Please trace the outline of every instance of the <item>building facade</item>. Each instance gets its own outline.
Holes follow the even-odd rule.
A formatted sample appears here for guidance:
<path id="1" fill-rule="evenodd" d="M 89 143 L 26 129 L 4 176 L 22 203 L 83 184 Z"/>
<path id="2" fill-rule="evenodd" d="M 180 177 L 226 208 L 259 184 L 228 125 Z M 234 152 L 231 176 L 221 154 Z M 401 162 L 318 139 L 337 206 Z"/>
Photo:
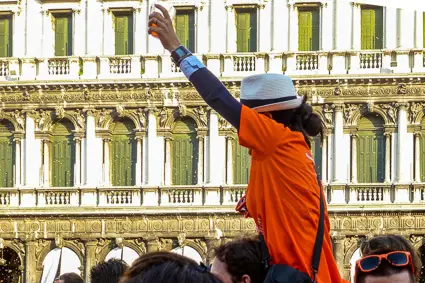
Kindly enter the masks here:
<path id="1" fill-rule="evenodd" d="M 130 262 L 140 254 L 158 250 L 173 250 L 208 262 L 212 260 L 211 249 L 223 242 L 245 234 L 255 234 L 255 223 L 235 213 L 234 206 L 244 193 L 249 175 L 249 153 L 237 144 L 237 133 L 230 125 L 206 105 L 155 38 L 147 35 L 147 24 L 151 1 L 37 0 L 0 0 L 0 276 L 9 282 L 51 282 L 58 273 L 77 271 L 89 282 L 89 269 L 99 261 L 115 256 L 121 257 Z M 167 2 L 175 7 L 175 25 L 179 38 L 219 77 L 234 96 L 239 98 L 241 78 L 251 74 L 268 72 L 290 74 L 300 95 L 307 96 L 326 126 L 325 137 L 312 139 L 312 150 L 317 169 L 325 184 L 336 260 L 345 279 L 352 277 L 352 263 L 358 256 L 358 242 L 368 237 L 388 233 L 403 234 L 419 249 L 425 245 L 425 81 L 424 70 L 425 20 L 423 11 L 377 6 L 370 0 L 367 4 L 341 0 L 302 1 L 294 0 L 176 0 Z"/>

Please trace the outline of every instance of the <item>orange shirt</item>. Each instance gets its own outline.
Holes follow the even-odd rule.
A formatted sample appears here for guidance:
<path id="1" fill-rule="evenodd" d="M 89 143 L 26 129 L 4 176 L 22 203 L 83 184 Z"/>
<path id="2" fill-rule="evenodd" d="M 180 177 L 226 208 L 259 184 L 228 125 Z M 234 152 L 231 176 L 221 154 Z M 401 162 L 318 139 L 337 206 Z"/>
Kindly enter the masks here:
<path id="1" fill-rule="evenodd" d="M 242 146 L 252 149 L 252 158 L 249 182 L 246 197 L 247 206 L 250 216 L 253 217 L 259 229 L 263 231 L 265 239 L 274 263 L 286 264 L 311 275 L 311 268 L 313 251 L 318 225 L 320 210 L 319 188 L 311 152 L 301 133 L 293 131 L 281 124 L 243 105 L 240 119 L 239 142 Z M 325 206 L 325 225 L 323 246 L 318 274 L 318 283 L 335 283 L 346 282 L 341 279 L 333 254 L 330 233 L 330 226 L 326 204 Z"/>

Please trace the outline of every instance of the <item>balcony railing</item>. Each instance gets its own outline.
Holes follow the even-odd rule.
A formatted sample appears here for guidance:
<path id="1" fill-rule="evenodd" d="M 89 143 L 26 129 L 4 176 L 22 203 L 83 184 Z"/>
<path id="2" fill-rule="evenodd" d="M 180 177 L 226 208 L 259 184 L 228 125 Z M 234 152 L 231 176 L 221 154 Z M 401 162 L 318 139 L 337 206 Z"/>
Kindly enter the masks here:
<path id="1" fill-rule="evenodd" d="M 365 73 L 370 74 L 395 73 L 404 74 L 425 72 L 424 50 L 417 50 L 373 51 L 348 51 L 267 53 L 204 54 L 196 54 L 212 72 L 218 76 L 225 77 L 237 77 L 267 72 L 282 73 L 295 76 L 300 75 L 323 75 L 330 74 L 334 75 L 361 74 Z M 169 55 L 142 56 L 134 55 L 124 55 L 126 56 L 76 57 L 35 58 L 1 58 L 0 63 L 0 78 L 14 74 L 19 80 L 43 80 L 86 79 L 106 79 L 110 80 L 122 78 L 183 78 L 184 76 L 178 66 L 173 63 Z"/>
<path id="2" fill-rule="evenodd" d="M 181 208 L 188 207 L 221 207 L 232 210 L 240 198 L 244 196 L 247 187 L 243 186 L 230 185 L 225 187 L 203 186 L 141 187 L 91 188 L 40 188 L 36 189 L 26 188 L 0 188 L 0 208 L 9 208 L 38 207 L 42 208 L 55 207 L 134 207 L 177 207 Z M 402 185 L 382 184 L 355 184 L 351 185 L 325 185 L 325 194 L 330 207 L 341 207 L 355 209 L 373 207 L 389 208 L 393 204 L 398 207 L 405 204 L 416 204 L 416 208 L 425 206 L 425 184 Z"/>

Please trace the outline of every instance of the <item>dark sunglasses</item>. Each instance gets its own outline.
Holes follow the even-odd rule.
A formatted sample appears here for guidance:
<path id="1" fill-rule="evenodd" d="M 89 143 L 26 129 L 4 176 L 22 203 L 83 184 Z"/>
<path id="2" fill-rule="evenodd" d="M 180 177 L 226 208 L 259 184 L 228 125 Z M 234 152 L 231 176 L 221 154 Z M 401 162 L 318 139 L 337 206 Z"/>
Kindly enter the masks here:
<path id="1" fill-rule="evenodd" d="M 374 255 L 366 256 L 360 259 L 356 263 L 356 267 L 362 272 L 366 273 L 371 272 L 377 269 L 383 260 L 385 260 L 390 264 L 394 266 L 401 267 L 410 265 L 411 270 L 412 268 L 412 273 L 414 273 L 414 268 L 410 252 L 400 251 L 395 251 L 386 254 Z M 357 275 L 355 281 L 357 283 Z"/>

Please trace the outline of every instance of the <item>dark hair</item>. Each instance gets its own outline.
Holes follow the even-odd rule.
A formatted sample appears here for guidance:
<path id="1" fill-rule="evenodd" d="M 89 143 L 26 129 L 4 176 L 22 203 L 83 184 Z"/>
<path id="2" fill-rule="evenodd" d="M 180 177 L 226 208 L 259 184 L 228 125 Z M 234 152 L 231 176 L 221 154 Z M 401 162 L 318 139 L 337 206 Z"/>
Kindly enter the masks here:
<path id="1" fill-rule="evenodd" d="M 128 268 L 128 265 L 124 261 L 112 258 L 106 262 L 102 262 L 98 264 L 91 269 L 90 274 L 91 283 L 118 283 L 121 277 Z"/>
<path id="2" fill-rule="evenodd" d="M 64 281 L 64 283 L 83 283 L 83 280 L 81 276 L 76 273 L 65 273 L 60 276 L 59 279 Z"/>
<path id="3" fill-rule="evenodd" d="M 283 110 L 270 112 L 274 120 L 278 122 L 283 124 L 288 127 L 293 131 L 297 131 L 302 133 L 308 146 L 311 147 L 311 145 L 309 137 L 318 135 L 323 136 L 323 131 L 324 125 L 322 121 L 318 115 L 314 113 L 312 107 L 306 103 L 306 98 L 305 96 L 302 105 L 295 109 L 287 110 Z"/>
<path id="4" fill-rule="evenodd" d="M 167 252 L 156 252 L 144 255 L 137 259 L 125 273 L 120 282 L 121 283 L 220 283 L 220 280 L 215 277 L 205 266 L 201 266 L 193 260 L 178 254 Z"/>
<path id="5" fill-rule="evenodd" d="M 215 249 L 215 256 L 222 262 L 226 264 L 227 270 L 231 276 L 233 282 L 240 282 L 243 275 L 248 275 L 253 283 L 263 283 L 267 273 L 262 262 L 263 259 L 260 241 L 258 237 L 254 238 L 244 238 L 232 241 L 220 246 Z"/>
<path id="6" fill-rule="evenodd" d="M 387 276 L 398 273 L 404 270 L 408 270 L 411 275 L 411 282 L 416 282 L 419 278 L 422 265 L 421 261 L 419 256 L 409 241 L 403 237 L 398 235 L 384 235 L 380 236 L 377 236 L 366 241 L 361 243 L 360 248 L 362 256 L 385 254 L 395 251 L 405 251 L 410 253 L 414 267 L 414 274 L 411 274 L 411 269 L 407 267 L 396 267 L 384 261 L 380 265 L 377 269 L 371 272 L 366 273 L 362 273 L 361 271 L 356 269 L 357 274 L 358 282 L 364 282 L 364 280 L 367 275 L 378 276 Z"/>

